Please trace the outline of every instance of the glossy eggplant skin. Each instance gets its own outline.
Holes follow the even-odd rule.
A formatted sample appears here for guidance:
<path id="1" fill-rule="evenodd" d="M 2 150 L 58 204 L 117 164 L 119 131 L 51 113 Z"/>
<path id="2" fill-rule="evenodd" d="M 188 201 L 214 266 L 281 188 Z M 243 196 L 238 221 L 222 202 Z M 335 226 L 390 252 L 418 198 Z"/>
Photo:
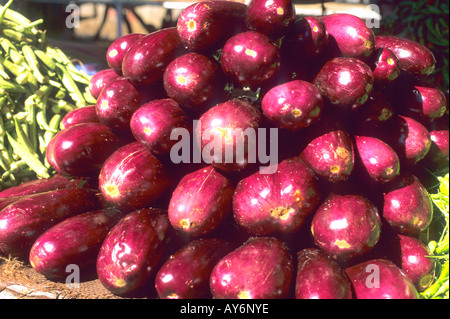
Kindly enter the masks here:
<path id="1" fill-rule="evenodd" d="M 160 262 L 168 242 L 170 225 L 167 216 L 167 211 L 157 208 L 145 208 L 133 211 L 124 216 L 110 231 L 103 242 L 98 255 L 96 265 L 98 279 L 105 288 L 117 295 L 126 296 L 140 288 L 147 283 L 151 275 L 156 272 L 156 267 Z"/>
<path id="2" fill-rule="evenodd" d="M 191 127 L 190 118 L 180 107 L 177 102 L 172 99 L 157 99 L 140 106 L 133 114 L 130 121 L 130 125 L 131 131 L 136 140 L 146 146 L 155 154 L 165 154 L 169 153 L 172 147 L 178 141 L 169 139 L 174 128 L 183 128 L 191 132 Z"/>
<path id="3" fill-rule="evenodd" d="M 62 130 L 69 127 L 77 124 L 86 123 L 99 123 L 100 121 L 97 115 L 96 110 L 96 105 L 90 105 L 84 107 L 73 110 L 69 112 L 65 115 L 61 121 L 60 128 Z"/>
<path id="4" fill-rule="evenodd" d="M 96 113 L 100 122 L 110 127 L 112 131 L 118 134 L 130 133 L 130 120 L 133 114 L 141 105 L 141 96 L 138 89 L 124 77 L 121 77 L 106 85 L 97 100 L 96 107 Z"/>
<path id="5" fill-rule="evenodd" d="M 324 23 L 329 36 L 334 38 L 338 45 L 341 55 L 345 57 L 363 59 L 370 56 L 373 52 L 375 48 L 375 36 L 372 30 L 366 24 L 364 20 L 354 15 L 343 13 L 336 13 L 323 16 L 321 18 Z"/>
<path id="6" fill-rule="evenodd" d="M 193 236 L 199 236 L 209 233 L 218 227 L 222 222 L 226 218 L 231 214 L 232 208 L 232 200 L 234 192 L 234 188 L 231 182 L 211 165 L 209 165 L 184 176 L 178 184 L 173 193 L 170 200 L 168 210 L 168 214 L 171 225 L 177 230 L 183 233 Z"/>
<path id="7" fill-rule="evenodd" d="M 447 110 L 447 102 L 445 94 L 437 87 L 429 87 L 418 85 L 414 85 L 406 95 L 406 101 L 403 108 L 404 114 L 409 116 L 415 119 L 429 122 L 442 117 Z"/>
<path id="8" fill-rule="evenodd" d="M 392 262 L 386 259 L 373 259 L 352 266 L 346 269 L 345 271 L 349 278 L 354 289 L 356 299 L 419 299 L 419 295 L 414 285 L 408 277 Z"/>
<path id="9" fill-rule="evenodd" d="M 124 75 L 123 74 L 122 69 L 123 60 L 126 53 L 132 45 L 134 43 L 146 35 L 145 34 L 139 33 L 129 33 L 131 34 L 126 34 L 118 38 L 114 41 L 111 44 L 108 48 L 106 54 L 106 60 L 110 68 L 114 70 L 114 72 L 120 76 Z"/>
<path id="10" fill-rule="evenodd" d="M 200 114 L 216 102 L 220 101 L 220 95 L 223 95 L 223 74 L 219 64 L 205 55 L 194 52 L 190 52 L 175 59 L 167 66 L 163 76 L 163 82 L 164 88 L 168 96 L 176 101 L 181 107 L 186 109 L 195 115 Z"/>
<path id="11" fill-rule="evenodd" d="M 97 256 L 103 241 L 110 230 L 119 220 L 124 215 L 118 210 L 109 208 L 105 209 L 89 211 L 75 216 L 70 217 L 53 226 L 38 237 L 31 248 L 29 256 L 29 261 L 31 265 L 37 272 L 54 281 L 64 279 L 68 274 L 66 271 L 67 266 L 73 264 L 77 265 L 81 272 L 96 263 Z"/>
<path id="12" fill-rule="evenodd" d="M 261 112 L 249 102 L 242 99 L 231 99 L 214 106 L 201 115 L 199 122 L 195 130 L 196 137 L 201 144 L 201 150 L 205 153 L 209 152 L 210 158 L 204 158 L 205 162 L 212 165 L 217 168 L 226 172 L 240 171 L 249 166 L 249 153 L 254 145 L 251 140 L 247 142 L 244 140 L 245 136 L 244 132 L 248 129 L 256 133 L 263 123 L 263 116 Z M 228 153 L 232 146 L 232 157 L 230 160 Z M 244 144 L 243 150 L 237 146 Z"/>
<path id="13" fill-rule="evenodd" d="M 318 247 L 337 260 L 341 262 L 347 262 L 372 250 L 380 238 L 381 230 L 381 220 L 377 208 L 367 199 L 360 195 L 340 195 L 331 192 L 314 214 L 311 226 L 311 230 L 314 240 Z"/>
<path id="14" fill-rule="evenodd" d="M 110 69 L 99 70 L 96 74 L 95 73 L 92 77 L 88 85 L 89 91 L 94 98 L 97 99 L 104 87 L 109 83 L 120 77 L 120 76 L 115 73 L 114 70 Z"/>
<path id="15" fill-rule="evenodd" d="M 100 123 L 83 123 L 68 128 L 61 131 L 53 138 L 47 149 L 47 157 L 48 161 L 58 173 L 76 177 L 95 176 L 99 173 L 104 161 L 120 146 L 119 140 L 117 136 L 113 134 L 108 126 Z"/>
<path id="16" fill-rule="evenodd" d="M 192 4 L 183 10 L 179 16 L 177 22 L 177 31 L 183 46 L 189 51 L 200 52 L 210 51 L 218 47 L 229 37 L 234 34 L 241 32 L 245 29 L 245 15 L 247 6 L 242 3 L 230 1 L 217 0 L 213 1 L 202 1 Z"/>
<path id="17" fill-rule="evenodd" d="M 225 240 L 213 238 L 203 238 L 191 241 L 182 247 L 169 257 L 161 267 L 156 275 L 155 285 L 159 298 L 164 299 L 200 299 L 210 297 L 209 281 L 211 273 L 214 267 L 219 261 L 222 258 L 232 250 L 231 245 Z"/>
<path id="18" fill-rule="evenodd" d="M 346 274 L 336 261 L 319 249 L 315 248 L 307 248 L 297 252 L 297 269 L 295 287 L 295 299 L 352 299 L 352 291 L 351 284 Z"/>
<path id="19" fill-rule="evenodd" d="M 133 142 L 121 147 L 107 158 L 102 167 L 99 176 L 99 188 L 106 202 L 113 206 L 118 208 L 123 211 L 128 212 L 138 209 L 148 207 L 158 200 L 169 187 L 171 183 L 169 175 L 166 168 L 151 152 L 147 147 L 139 142 Z"/>
<path id="20" fill-rule="evenodd" d="M 162 79 L 164 71 L 168 64 L 175 58 L 183 53 L 179 36 L 175 27 L 168 27 L 148 34 L 141 39 L 135 42 L 129 49 L 125 55 L 122 66 L 123 76 L 135 86 L 141 86 L 153 84 Z"/>
<path id="21" fill-rule="evenodd" d="M 430 155 L 432 158 L 432 162 L 437 163 L 443 163 L 448 165 L 449 159 L 449 129 L 432 129 L 430 132 L 430 137 L 432 141 L 432 145 L 430 149 Z"/>
<path id="22" fill-rule="evenodd" d="M 432 221 L 433 215 L 433 206 L 427 190 L 416 176 L 411 174 L 403 173 L 383 192 L 384 202 L 382 215 L 389 225 L 401 234 L 414 236 L 427 229 Z"/>
<path id="23" fill-rule="evenodd" d="M 312 82 L 321 92 L 323 96 L 331 105 L 351 109 L 356 109 L 366 102 L 373 88 L 374 79 L 372 71 L 367 64 L 355 58 L 338 57 L 330 60 L 321 68 L 319 72 L 314 78 Z"/>
<path id="24" fill-rule="evenodd" d="M 386 183 L 391 181 L 400 174 L 400 160 L 396 152 L 388 144 L 381 140 L 373 137 L 365 136 L 355 136 L 355 144 L 359 160 L 362 164 L 363 168 L 370 178 L 377 182 Z"/>
<path id="25" fill-rule="evenodd" d="M 276 74 L 280 68 L 280 54 L 279 50 L 266 35 L 255 31 L 247 31 L 238 34 L 228 39 L 223 48 L 221 58 L 221 65 L 225 75 L 241 86 L 255 88 L 272 78 Z"/>
<path id="26" fill-rule="evenodd" d="M 390 50 L 386 48 L 380 48 L 375 50 L 368 63 L 371 67 L 373 72 L 374 83 L 376 86 L 385 87 L 389 85 L 394 81 L 400 76 L 400 64 L 398 59 L 396 55 Z"/>
<path id="27" fill-rule="evenodd" d="M 101 205 L 96 192 L 90 189 L 78 189 L 61 189 L 27 196 L 24 198 L 14 202 L 5 208 L 0 213 L 0 252 L 6 254 L 16 255 L 20 257 L 28 256 L 29 251 L 34 242 L 41 234 L 54 225 L 67 218 L 91 210 L 98 209 Z"/>
<path id="28" fill-rule="evenodd" d="M 272 174 L 265 174 L 257 172 L 241 180 L 237 185 L 233 199 L 233 211 L 234 217 L 238 225 L 256 235 L 268 235 L 276 232 L 289 233 L 296 231 L 302 226 L 306 217 L 318 206 L 321 196 L 316 177 L 298 156 L 283 161 L 279 163 L 276 171 Z"/>
<path id="29" fill-rule="evenodd" d="M 264 0 L 251 0 L 247 6 L 245 20 L 250 29 L 264 34 L 270 37 L 276 37 L 282 34 L 294 23 L 296 15 L 295 14 L 295 8 L 292 0 L 276 0 L 268 3 Z"/>
<path id="30" fill-rule="evenodd" d="M 347 180 L 354 168 L 355 156 L 354 146 L 349 133 L 340 129 L 332 130 L 312 139 L 299 155 L 302 159 L 317 175 L 330 182 L 334 183 Z"/>
<path id="31" fill-rule="evenodd" d="M 295 131 L 313 124 L 320 118 L 324 104 L 320 91 L 315 86 L 308 82 L 300 80 L 294 80 L 274 87 L 267 92 L 264 96 L 261 103 L 261 109 L 266 117 L 280 128 L 285 128 L 289 130 Z"/>
<path id="32" fill-rule="evenodd" d="M 423 291 L 430 286 L 433 282 L 435 271 L 435 261 L 432 257 L 428 248 L 424 243 L 417 238 L 399 234 L 398 236 L 401 252 L 401 268 L 406 275 L 414 284 L 418 291 Z"/>
<path id="33" fill-rule="evenodd" d="M 434 72 L 436 63 L 436 59 L 430 49 L 415 41 L 408 39 L 395 36 L 385 36 L 377 35 L 375 38 L 375 48 L 387 48 L 393 52 L 399 60 L 400 68 L 413 76 L 421 78 L 428 76 Z"/>
<path id="34" fill-rule="evenodd" d="M 234 250 L 221 259 L 216 265 L 211 273 L 210 282 L 210 288 L 214 299 L 284 299 L 288 294 L 293 278 L 293 263 L 292 256 L 284 243 L 274 237 L 251 237 L 239 247 Z"/>
<path id="35" fill-rule="evenodd" d="M 40 179 L 32 180 L 23 183 L 16 186 L 11 187 L 0 192 L 0 198 L 14 197 L 32 195 L 37 193 L 41 193 L 54 190 L 69 188 L 81 188 L 89 186 L 89 180 L 75 179 L 69 178 L 60 174 L 56 174 L 48 179 Z"/>

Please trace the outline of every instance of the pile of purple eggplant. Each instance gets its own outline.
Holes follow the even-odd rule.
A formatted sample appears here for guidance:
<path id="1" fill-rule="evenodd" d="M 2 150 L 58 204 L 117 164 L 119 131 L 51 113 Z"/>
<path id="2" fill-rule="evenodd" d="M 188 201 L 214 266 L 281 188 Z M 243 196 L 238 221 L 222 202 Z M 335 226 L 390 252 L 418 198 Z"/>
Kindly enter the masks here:
<path id="1" fill-rule="evenodd" d="M 94 74 L 88 88 L 98 103 L 69 112 L 62 122 L 61 131 L 49 142 L 46 157 L 56 174 L 49 179 L 29 182 L 0 192 L 0 253 L 21 256 L 38 272 L 53 281 L 66 281 L 68 265 L 77 265 L 81 275 L 93 273 L 106 289 L 119 296 L 146 294 L 163 299 L 213 298 L 218 299 L 344 299 L 415 298 L 434 281 L 435 264 L 421 235 L 429 230 L 433 217 L 433 204 L 428 193 L 429 179 L 427 172 L 449 169 L 448 95 L 428 80 L 437 65 L 432 52 L 422 44 L 394 36 L 376 35 L 360 17 L 341 13 L 317 17 L 300 15 L 290 0 L 251 0 L 248 5 L 235 1 L 207 0 L 190 5 L 181 12 L 176 25 L 147 34 L 126 34 L 112 43 L 105 56 L 110 68 Z"/>

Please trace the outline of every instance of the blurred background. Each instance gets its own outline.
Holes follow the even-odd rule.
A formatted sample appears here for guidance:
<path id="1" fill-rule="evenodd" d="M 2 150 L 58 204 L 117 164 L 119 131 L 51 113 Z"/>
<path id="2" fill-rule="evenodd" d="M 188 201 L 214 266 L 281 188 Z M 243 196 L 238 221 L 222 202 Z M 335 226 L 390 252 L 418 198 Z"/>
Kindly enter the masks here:
<path id="1" fill-rule="evenodd" d="M 61 47 L 72 56 L 92 66 L 93 70 L 105 67 L 105 56 L 106 50 L 110 43 L 121 35 L 133 32 L 148 33 L 160 28 L 176 25 L 176 21 L 182 9 L 196 1 L 193 0 L 103 0 L 98 1 L 80 0 L 15 0 L 12 7 L 33 20 L 40 18 L 45 19 L 42 28 L 46 29 L 53 45 Z M 375 34 L 387 34 L 403 36 L 420 42 L 430 48 L 435 55 L 438 62 L 437 80 L 444 89 L 448 89 L 449 21 L 449 0 L 416 0 L 410 1 L 388 0 L 344 0 L 334 1 L 294 0 L 296 12 L 299 17 L 308 15 L 317 16 L 339 12 L 351 13 L 371 22 Z M 242 2 L 248 2 L 251 0 L 232 0 Z M 0 4 L 4 4 L 7 0 L 0 0 Z M 78 25 L 73 24 L 78 21 Z"/>

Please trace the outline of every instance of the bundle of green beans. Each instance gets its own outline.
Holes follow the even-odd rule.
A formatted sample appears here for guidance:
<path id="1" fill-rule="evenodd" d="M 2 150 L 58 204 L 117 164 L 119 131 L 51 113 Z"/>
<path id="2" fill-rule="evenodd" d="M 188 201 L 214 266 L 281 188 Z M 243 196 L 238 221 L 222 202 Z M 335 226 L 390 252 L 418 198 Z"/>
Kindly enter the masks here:
<path id="1" fill-rule="evenodd" d="M 64 52 L 58 48 L 49 46 L 46 37 L 46 32 L 38 29 L 38 25 L 42 23 L 42 19 L 32 22 L 21 14 L 9 8 L 14 0 L 10 0 L 5 6 L 0 6 L 0 190 L 16 185 L 27 180 L 39 178 L 49 178 L 52 174 L 52 170 L 45 157 L 46 148 L 49 142 L 60 129 L 60 121 L 66 113 L 74 109 L 96 103 L 88 89 L 90 76 L 78 70 Z"/>

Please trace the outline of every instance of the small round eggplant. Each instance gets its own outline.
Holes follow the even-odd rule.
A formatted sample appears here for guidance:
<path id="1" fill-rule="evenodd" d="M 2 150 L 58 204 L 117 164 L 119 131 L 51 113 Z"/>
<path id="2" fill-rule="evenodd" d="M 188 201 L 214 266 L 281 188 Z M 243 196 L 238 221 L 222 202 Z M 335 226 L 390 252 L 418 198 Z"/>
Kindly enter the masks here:
<path id="1" fill-rule="evenodd" d="M 94 74 L 90 80 L 88 85 L 89 91 L 96 100 L 99 96 L 104 87 L 109 83 L 120 77 L 120 76 L 115 73 L 114 70 L 110 69 L 105 69 L 100 71 L 99 71 L 95 74 Z"/>
<path id="2" fill-rule="evenodd" d="M 140 86 L 153 84 L 162 79 L 163 74 L 165 69 L 170 62 L 179 55 L 183 53 L 179 36 L 175 27 L 171 27 L 161 29 L 146 35 L 142 38 L 131 45 L 124 57 L 122 68 L 123 76 L 135 86 Z"/>
<path id="3" fill-rule="evenodd" d="M 224 45 L 221 58 L 221 65 L 225 75 L 241 86 L 255 88 L 259 86 L 264 82 L 270 79 L 277 73 L 280 68 L 280 55 L 278 47 L 274 45 L 266 35 L 255 31 L 247 31 L 236 35 L 230 38 Z"/>
<path id="4" fill-rule="evenodd" d="M 358 59 L 342 57 L 338 57 L 330 60 L 325 64 L 314 78 L 312 82 L 321 92 L 324 98 L 333 105 L 346 108 L 353 109 L 357 108 L 366 102 L 373 88 L 373 76 L 372 71 L 368 65 Z"/>
<path id="5" fill-rule="evenodd" d="M 415 41 L 408 39 L 395 36 L 385 36 L 377 35 L 375 38 L 375 48 L 386 48 L 390 50 L 395 54 L 399 61 L 400 68 L 410 74 L 417 77 L 422 78 L 431 74 L 435 71 L 436 60 L 432 52 L 425 46 Z"/>
<path id="6" fill-rule="evenodd" d="M 355 144 L 358 156 L 362 164 L 364 169 L 371 179 L 375 181 L 384 183 L 392 181 L 397 176 L 400 174 L 400 160 L 396 152 L 388 144 L 377 138 L 366 136 L 355 136 Z"/>
<path id="7" fill-rule="evenodd" d="M 300 155 L 302 159 L 316 174 L 333 183 L 341 181 L 347 180 L 354 168 L 354 147 L 350 135 L 345 131 L 338 129 L 323 134 L 311 140 L 303 150 Z"/>
<path id="8" fill-rule="evenodd" d="M 401 252 L 401 268 L 406 275 L 414 284 L 418 291 L 423 291 L 432 284 L 434 279 L 435 267 L 435 261 L 430 255 L 430 251 L 426 245 L 418 239 L 410 236 L 400 235 L 398 235 Z"/>
<path id="9" fill-rule="evenodd" d="M 110 230 L 119 220 L 123 215 L 119 210 L 113 209 L 102 209 L 87 212 L 82 214 L 70 217 L 53 226 L 37 238 L 30 251 L 29 257 L 29 261 L 34 270 L 49 279 L 54 281 L 66 278 L 68 274 L 66 271 L 67 266 L 73 264 L 77 265 L 82 272 L 92 265 L 95 265 L 98 253 L 103 241 Z"/>
<path id="10" fill-rule="evenodd" d="M 253 133 L 257 134 L 258 128 L 262 126 L 263 115 L 259 110 L 247 101 L 239 99 L 232 99 L 214 106 L 201 115 L 195 131 L 197 140 L 201 142 L 201 151 L 205 162 L 225 171 L 239 171 L 244 169 L 252 159 L 250 155 L 256 155 L 256 144 L 253 137 L 246 140 L 247 133 L 251 137 Z"/>
<path id="11" fill-rule="evenodd" d="M 318 206 L 320 199 L 320 195 L 317 180 L 315 176 L 299 157 L 289 159 L 285 160 L 278 164 L 276 172 L 269 174 L 265 174 L 261 172 L 257 172 L 241 180 L 237 185 L 233 199 L 233 213 L 237 224 L 254 234 L 259 235 L 265 235 L 277 232 L 291 233 L 299 229 L 303 224 L 306 216 L 310 214 Z"/>
<path id="12" fill-rule="evenodd" d="M 358 195 L 340 195 L 331 193 L 317 210 L 313 217 L 311 226 L 311 230 L 315 243 L 326 253 L 341 262 L 346 262 L 351 260 L 356 257 L 361 256 L 373 249 L 380 237 L 381 231 L 381 221 L 376 207 L 369 200 L 362 196 Z"/>
<path id="13" fill-rule="evenodd" d="M 215 265 L 227 254 L 231 252 L 231 246 L 227 241 L 214 238 L 204 238 L 191 241 L 174 253 L 161 267 L 156 275 L 155 285 L 159 298 L 164 299 L 196 299 L 209 297 L 210 294 L 209 283 L 210 276 Z"/>
<path id="14" fill-rule="evenodd" d="M 150 102 L 146 103 L 138 108 L 131 117 L 130 124 L 131 131 L 136 140 L 146 146 L 155 154 L 165 154 L 169 153 L 172 147 L 178 141 L 170 139 L 172 130 L 178 128 L 183 128 L 189 130 L 191 126 L 188 115 L 184 112 L 174 100 L 170 99 L 158 99 Z"/>
<path id="15" fill-rule="evenodd" d="M 123 77 L 121 77 L 107 84 L 98 98 L 96 105 L 96 112 L 100 122 L 109 126 L 113 132 L 120 134 L 129 133 L 130 129 L 130 120 L 133 114 L 140 106 L 140 93 L 128 80 Z"/>
<path id="16" fill-rule="evenodd" d="M 415 235 L 427 229 L 432 221 L 433 211 L 433 206 L 427 190 L 416 176 L 409 174 L 403 174 L 398 177 L 383 194 L 384 199 L 384 203 L 382 215 L 391 227 L 400 233 L 408 235 Z"/>
<path id="17" fill-rule="evenodd" d="M 406 92 L 404 108 L 404 115 L 407 115 L 419 120 L 424 119 L 430 121 L 440 118 L 444 115 L 447 109 L 447 102 L 445 94 L 437 87 L 428 87 L 416 85 L 410 91 Z"/>
<path id="18" fill-rule="evenodd" d="M 228 254 L 219 261 L 214 268 L 211 274 L 210 281 L 210 287 L 212 294 L 215 299 L 283 299 L 288 295 L 293 278 L 293 262 L 292 257 L 285 243 L 273 237 L 253 237 L 249 239 L 238 248 Z"/>
<path id="19" fill-rule="evenodd" d="M 104 161 L 116 150 L 120 147 L 119 138 L 113 134 L 108 126 L 100 123 L 82 123 L 63 130 L 57 133 L 49 145 L 47 151 L 47 160 L 58 173 L 77 177 L 94 176 L 99 173 Z"/>
<path id="20" fill-rule="evenodd" d="M 121 147 L 107 158 L 102 167 L 99 176 L 99 188 L 106 202 L 122 210 L 127 212 L 138 209 L 148 207 L 161 197 L 171 184 L 171 180 L 167 169 L 151 152 L 147 147 L 139 142 L 133 142 Z"/>
<path id="21" fill-rule="evenodd" d="M 338 263 L 319 249 L 315 248 L 307 248 L 298 252 L 297 257 L 297 270 L 295 286 L 295 299 L 352 299 L 352 290 L 350 281 L 344 271 Z"/>
<path id="22" fill-rule="evenodd" d="M 433 162 L 443 162 L 448 164 L 449 160 L 449 129 L 434 129 L 430 131 L 430 136 L 432 144 L 430 151 L 430 156 L 432 156 Z"/>
<path id="23" fill-rule="evenodd" d="M 372 68 L 374 80 L 374 84 L 382 87 L 386 87 L 399 77 L 400 73 L 400 69 L 399 62 L 395 54 L 390 50 L 386 48 L 380 48 L 376 49 L 371 58 L 369 64 Z"/>
<path id="24" fill-rule="evenodd" d="M 245 15 L 247 6 L 239 2 L 219 0 L 207 0 L 194 3 L 190 5 L 182 11 L 177 20 L 177 30 L 181 41 L 183 45 L 187 50 L 197 52 L 211 51 L 221 46 L 226 39 L 232 35 L 242 32 L 245 28 Z"/>
<path id="25" fill-rule="evenodd" d="M 98 279 L 103 286 L 114 294 L 119 295 L 126 296 L 144 286 L 148 281 L 151 275 L 155 273 L 158 265 L 161 260 L 169 238 L 170 225 L 168 220 L 166 211 L 158 208 L 146 208 L 133 211 L 124 216 L 111 230 L 103 242 L 98 255 L 96 265 Z"/>
<path id="26" fill-rule="evenodd" d="M 62 119 L 60 125 L 60 129 L 62 130 L 69 127 L 82 123 L 99 123 L 100 121 L 97 115 L 96 110 L 96 105 L 90 105 L 81 108 L 75 109 L 67 113 Z"/>
<path id="27" fill-rule="evenodd" d="M 351 266 L 345 270 L 352 284 L 356 299 L 419 299 L 419 294 L 411 280 L 392 262 L 386 259 L 373 259 Z"/>
<path id="28" fill-rule="evenodd" d="M 292 51 L 297 57 L 300 56 L 305 57 L 309 59 L 317 57 L 322 53 L 328 42 L 328 33 L 324 23 L 320 18 L 312 16 L 306 16 L 295 21 L 292 27 L 288 32 L 286 37 L 283 41 L 282 46 L 286 48 L 286 50 Z"/>
<path id="29" fill-rule="evenodd" d="M 234 188 L 230 181 L 216 170 L 213 166 L 209 166 L 188 174 L 183 177 L 175 189 L 170 200 L 168 211 L 170 223 L 177 230 L 192 236 L 204 235 L 211 232 L 219 226 L 225 218 L 231 214 L 232 200 Z"/>
<path id="30" fill-rule="evenodd" d="M 289 27 L 294 23 L 296 15 L 295 14 L 295 8 L 292 0 L 275 0 L 269 2 L 265 0 L 251 0 L 247 6 L 245 20 L 250 29 L 264 34 L 270 37 L 276 37 L 284 34 Z"/>
<path id="31" fill-rule="evenodd" d="M 321 18 L 330 37 L 333 37 L 337 43 L 341 54 L 344 57 L 363 59 L 369 57 L 373 52 L 375 48 L 375 36 L 372 30 L 366 24 L 364 20 L 354 15 L 343 13 L 327 14 Z"/>
<path id="32" fill-rule="evenodd" d="M 219 64 L 204 55 L 193 52 L 190 52 L 175 59 L 168 65 L 164 73 L 163 78 L 164 88 L 168 96 L 176 101 L 180 106 L 189 110 L 194 114 L 199 114 L 216 101 L 217 96 L 223 92 L 222 77 L 222 71 Z"/>
<path id="33" fill-rule="evenodd" d="M 124 57 L 126 53 L 129 49 L 131 45 L 145 36 L 145 34 L 137 33 L 129 33 L 131 34 L 126 34 L 116 39 L 108 48 L 106 54 L 106 60 L 110 68 L 114 70 L 115 73 L 121 76 L 123 75 L 122 70 L 122 65 Z"/>
<path id="34" fill-rule="evenodd" d="M 320 91 L 315 86 L 308 82 L 300 80 L 294 80 L 274 87 L 267 92 L 262 99 L 261 106 L 263 113 L 266 117 L 280 128 L 285 128 L 293 131 L 307 127 L 316 122 L 320 117 L 324 104 Z"/>

